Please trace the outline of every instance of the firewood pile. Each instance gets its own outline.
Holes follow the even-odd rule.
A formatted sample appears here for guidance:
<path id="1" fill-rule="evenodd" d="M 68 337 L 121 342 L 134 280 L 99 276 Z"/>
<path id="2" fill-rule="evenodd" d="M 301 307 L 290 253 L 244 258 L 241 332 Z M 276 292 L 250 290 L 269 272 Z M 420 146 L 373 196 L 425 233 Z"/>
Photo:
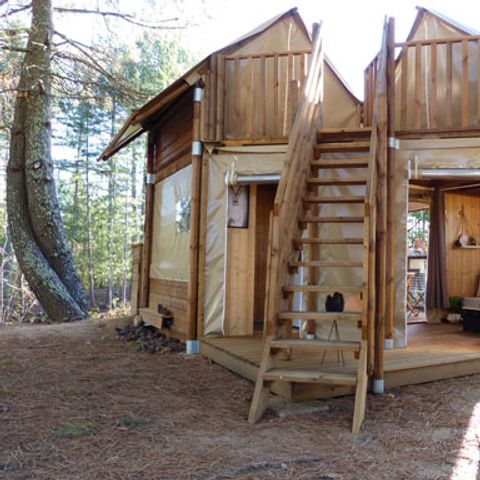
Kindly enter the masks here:
<path id="1" fill-rule="evenodd" d="M 185 345 L 177 339 L 171 338 L 168 337 L 153 327 L 144 325 L 135 326 L 133 325 L 128 325 L 116 328 L 117 333 L 122 340 L 128 342 L 136 342 L 138 345 L 138 352 L 158 353 L 162 354 L 184 352 L 185 350 Z"/>

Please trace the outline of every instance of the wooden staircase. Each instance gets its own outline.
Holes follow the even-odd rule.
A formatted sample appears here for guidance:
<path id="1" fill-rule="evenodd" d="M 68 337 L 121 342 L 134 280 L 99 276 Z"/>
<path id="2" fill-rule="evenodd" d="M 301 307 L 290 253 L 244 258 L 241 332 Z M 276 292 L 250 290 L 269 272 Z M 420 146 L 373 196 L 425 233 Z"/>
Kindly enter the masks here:
<path id="1" fill-rule="evenodd" d="M 366 201 L 367 169 L 369 164 L 370 128 L 352 129 L 319 129 L 316 133 L 316 142 L 311 153 L 309 171 L 305 178 L 304 194 L 297 216 L 298 225 L 297 236 L 293 238 L 287 269 L 286 283 L 281 287 L 284 308 L 280 307 L 276 316 L 276 332 L 266 340 L 248 421 L 254 423 L 261 417 L 266 407 L 272 382 L 312 383 L 355 387 L 355 403 L 352 428 L 353 433 L 359 432 L 364 416 L 368 378 L 367 367 L 368 340 L 366 299 L 368 294 L 368 279 L 365 271 L 361 278 L 361 284 L 355 284 L 351 281 L 355 277 L 353 269 L 361 269 L 368 270 L 368 235 L 363 206 Z M 276 366 L 278 354 L 283 351 L 289 358 L 298 351 L 319 352 L 350 352 L 355 356 L 357 364 L 356 373 L 342 371 L 343 364 L 338 363 L 338 371 L 322 371 L 322 365 L 317 363 L 307 370 Z M 293 338 L 292 320 L 307 321 L 307 331 L 313 333 L 317 322 L 351 322 L 360 329 L 357 341 L 343 341 L 338 339 L 308 340 Z M 358 311 L 338 312 L 325 312 L 325 295 L 335 292 L 362 297 L 363 308 Z M 342 269 L 344 282 L 337 284 L 327 284 L 319 281 L 319 271 Z M 347 225 L 357 225 L 358 236 L 349 237 L 328 235 L 328 225 L 338 226 Z M 293 297 L 298 291 L 307 298 L 308 310 L 293 310 Z M 327 192 L 333 187 L 355 187 L 356 195 Z M 300 284 L 294 282 L 294 274 L 302 267 L 307 281 Z M 327 260 L 322 259 L 321 248 L 338 246 L 338 256 L 335 249 L 330 249 Z M 355 261 L 345 258 L 343 246 L 354 250 Z M 324 204 L 328 204 L 328 215 L 322 214 Z M 345 206 L 356 213 L 344 215 Z"/>

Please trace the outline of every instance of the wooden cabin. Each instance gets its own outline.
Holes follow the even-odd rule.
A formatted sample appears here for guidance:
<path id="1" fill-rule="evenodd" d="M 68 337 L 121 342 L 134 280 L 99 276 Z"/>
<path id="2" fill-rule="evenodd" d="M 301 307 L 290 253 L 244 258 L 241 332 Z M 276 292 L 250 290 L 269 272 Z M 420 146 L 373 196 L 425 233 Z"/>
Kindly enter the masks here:
<path id="1" fill-rule="evenodd" d="M 293 401 L 356 393 L 353 430 L 358 432 L 363 419 L 367 387 L 380 394 L 385 388 L 480 372 L 480 335 L 463 331 L 461 325 L 440 323 L 448 308 L 449 296 L 476 297 L 480 270 L 480 169 L 480 35 L 430 10 L 421 8 L 406 42 L 396 42 L 393 17 L 385 23 L 380 52 L 365 69 L 365 101 L 358 101 L 324 53 L 319 27 L 311 36 L 295 8 L 274 18 L 201 62 L 131 116 L 101 156 L 105 160 L 139 135 L 148 131 L 147 177 L 144 244 L 134 246 L 133 313 L 168 334 L 187 341 L 187 352 L 200 354 L 257 383 L 249 419 L 256 422 L 266 408 L 270 390 Z M 428 251 L 411 261 L 425 260 L 425 272 L 411 271 L 407 235 L 410 209 L 429 209 Z M 422 304 L 422 323 L 409 324 L 413 313 Z M 424 279 L 423 287 L 411 288 L 410 279 Z M 341 294 L 340 304 L 325 301 L 336 292 Z"/>

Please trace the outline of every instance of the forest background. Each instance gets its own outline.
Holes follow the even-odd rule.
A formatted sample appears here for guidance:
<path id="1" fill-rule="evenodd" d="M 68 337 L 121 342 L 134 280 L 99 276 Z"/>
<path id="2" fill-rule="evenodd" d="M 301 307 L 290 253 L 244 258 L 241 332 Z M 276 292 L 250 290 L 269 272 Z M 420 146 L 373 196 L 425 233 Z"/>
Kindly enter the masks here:
<path id="1" fill-rule="evenodd" d="M 182 33 L 202 8 L 201 2 L 177 1 L 160 2 L 144 1 L 128 2 L 112 0 L 92 1 L 54 1 L 54 33 L 52 89 L 52 148 L 55 178 L 64 226 L 76 269 L 87 296 L 89 314 L 108 310 L 112 314 L 120 314 L 128 308 L 131 261 L 131 245 L 142 241 L 144 197 L 145 138 L 138 139 L 107 162 L 97 162 L 99 155 L 132 111 L 159 92 L 194 64 L 197 57 L 181 46 Z M 30 21 L 28 2 L 0 1 L 0 174 L 0 323 L 43 320 L 45 316 L 18 268 L 12 246 L 6 217 L 5 176 L 20 66 L 24 55 Z"/>

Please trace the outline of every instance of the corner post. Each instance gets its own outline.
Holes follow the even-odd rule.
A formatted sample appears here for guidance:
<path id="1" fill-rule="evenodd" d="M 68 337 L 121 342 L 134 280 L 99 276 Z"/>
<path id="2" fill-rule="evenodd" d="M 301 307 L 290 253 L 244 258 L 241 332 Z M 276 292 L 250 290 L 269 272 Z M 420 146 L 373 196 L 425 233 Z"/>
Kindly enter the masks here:
<path id="1" fill-rule="evenodd" d="M 377 73 L 379 79 L 380 91 L 376 94 L 378 99 L 377 105 L 378 131 L 378 148 L 375 168 L 378 176 L 376 198 L 378 217 L 377 215 L 376 236 L 377 241 L 376 268 L 377 285 L 375 327 L 375 345 L 373 387 L 374 393 L 384 393 L 384 348 L 387 301 L 387 193 L 388 108 L 387 93 L 388 37 L 389 25 L 385 19 L 384 29 Z"/>
<path id="2" fill-rule="evenodd" d="M 394 345 L 394 334 L 395 272 L 395 219 L 396 213 L 394 193 L 395 179 L 395 149 L 398 143 L 395 139 L 395 19 L 391 16 L 388 23 L 387 44 L 387 131 L 388 139 L 387 162 L 387 217 L 388 221 L 387 230 L 387 305 L 385 339 L 385 349 L 393 349 Z"/>
<path id="3" fill-rule="evenodd" d="M 154 184 L 153 178 L 154 174 L 155 152 L 155 143 L 152 132 L 148 132 L 148 139 L 147 160 L 146 177 L 146 190 L 145 209 L 144 232 L 141 278 L 140 308 L 147 308 L 149 299 L 149 279 L 151 256 L 152 237 L 153 225 Z"/>
<path id="4" fill-rule="evenodd" d="M 194 354 L 199 353 L 199 342 L 197 338 L 198 285 L 199 265 L 200 214 L 202 167 L 202 144 L 200 140 L 201 116 L 201 102 L 203 94 L 203 88 L 201 84 L 197 83 L 194 88 L 193 97 L 193 130 L 192 147 L 191 208 L 190 212 L 189 267 L 187 319 L 187 354 Z"/>

